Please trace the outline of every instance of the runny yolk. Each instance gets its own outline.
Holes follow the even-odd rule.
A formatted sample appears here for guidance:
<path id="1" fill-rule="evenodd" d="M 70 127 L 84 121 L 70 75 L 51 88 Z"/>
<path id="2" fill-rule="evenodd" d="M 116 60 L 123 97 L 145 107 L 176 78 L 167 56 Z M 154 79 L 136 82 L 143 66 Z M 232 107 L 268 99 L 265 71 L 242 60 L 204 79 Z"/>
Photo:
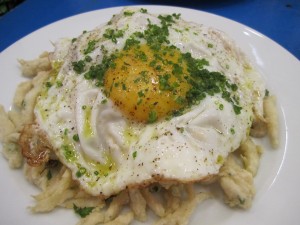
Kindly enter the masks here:
<path id="1" fill-rule="evenodd" d="M 153 50 L 147 44 L 135 46 L 127 50 L 122 50 L 114 61 L 114 66 L 110 67 L 106 72 L 104 82 L 105 93 L 121 111 L 127 118 L 139 122 L 153 122 L 169 115 L 173 112 L 184 107 L 184 101 L 186 93 L 191 86 L 185 81 L 188 75 L 186 63 L 182 59 L 180 51 L 175 48 L 165 46 L 158 50 Z"/>

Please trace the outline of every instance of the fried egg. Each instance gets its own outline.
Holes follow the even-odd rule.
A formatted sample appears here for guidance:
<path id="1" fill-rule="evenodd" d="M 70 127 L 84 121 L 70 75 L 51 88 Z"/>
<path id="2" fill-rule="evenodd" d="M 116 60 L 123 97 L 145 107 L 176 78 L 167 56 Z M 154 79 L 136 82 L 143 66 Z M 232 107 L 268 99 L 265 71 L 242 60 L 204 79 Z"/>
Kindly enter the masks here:
<path id="1" fill-rule="evenodd" d="M 265 89 L 263 80 L 230 38 L 220 31 L 203 25 L 184 21 L 179 14 L 163 15 L 156 15 L 139 8 L 126 8 L 106 24 L 89 31 L 85 31 L 76 38 L 59 40 L 55 45 L 55 49 L 51 56 L 53 70 L 50 79 L 46 82 L 35 107 L 36 122 L 41 130 L 46 133 L 58 158 L 72 171 L 73 179 L 78 181 L 83 189 L 93 195 L 111 196 L 127 188 L 143 186 L 156 182 L 191 182 L 204 180 L 218 173 L 229 153 L 237 149 L 242 141 L 247 137 L 252 121 L 253 113 L 262 114 L 262 101 Z"/>

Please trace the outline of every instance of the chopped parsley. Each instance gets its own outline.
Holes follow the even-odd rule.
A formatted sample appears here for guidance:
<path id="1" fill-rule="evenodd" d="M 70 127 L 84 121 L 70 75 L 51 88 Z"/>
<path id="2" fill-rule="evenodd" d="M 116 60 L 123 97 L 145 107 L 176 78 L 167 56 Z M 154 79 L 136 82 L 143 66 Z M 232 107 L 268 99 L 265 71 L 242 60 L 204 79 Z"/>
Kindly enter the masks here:
<path id="1" fill-rule="evenodd" d="M 86 168 L 82 167 L 76 172 L 76 177 L 79 178 L 83 176 L 86 172 Z"/>
<path id="2" fill-rule="evenodd" d="M 77 158 L 75 150 L 69 145 L 62 145 L 62 147 L 61 145 L 62 151 L 64 155 L 64 156 L 68 162 L 74 162 L 76 159 Z"/>
<path id="3" fill-rule="evenodd" d="M 152 110 L 149 114 L 148 117 L 148 123 L 153 123 L 157 121 L 157 113 L 156 112 Z"/>
<path id="4" fill-rule="evenodd" d="M 77 214 L 82 218 L 86 217 L 88 215 L 92 212 L 95 207 L 84 207 L 82 208 L 78 207 L 74 204 L 73 203 L 73 208 L 76 214 Z"/>
<path id="5" fill-rule="evenodd" d="M 115 67 L 114 59 L 117 57 L 114 55 L 109 56 L 111 57 L 104 56 L 101 64 L 92 65 L 89 69 L 84 75 L 85 79 L 90 80 L 92 80 L 96 79 L 98 81 L 96 86 L 103 86 L 104 75 L 108 68 L 112 68 Z"/>
<path id="6" fill-rule="evenodd" d="M 85 62 L 83 60 L 79 60 L 79 61 L 72 62 L 73 70 L 78 74 L 80 74 L 84 72 L 85 68 Z"/>
<path id="7" fill-rule="evenodd" d="M 230 82 L 223 73 L 214 71 L 207 70 L 205 66 L 209 66 L 209 62 L 205 58 L 198 59 L 194 58 L 189 52 L 183 54 L 177 46 L 170 45 L 169 37 L 169 28 L 180 18 L 180 14 L 173 13 L 169 15 L 159 15 L 160 24 L 153 24 L 149 18 L 146 29 L 142 31 L 133 32 L 125 41 L 124 47 L 121 51 L 117 50 L 110 55 L 103 45 L 100 46 L 103 56 L 101 63 L 91 63 L 92 59 L 88 54 L 95 50 L 98 41 L 94 40 L 89 41 L 87 46 L 83 51 L 86 55 L 84 59 L 72 63 L 73 69 L 77 74 L 83 74 L 85 79 L 90 80 L 95 80 L 96 87 L 103 87 L 105 78 L 106 70 L 117 68 L 117 59 L 134 51 L 134 59 L 152 67 L 156 75 L 157 73 L 159 92 L 169 92 L 173 96 L 176 102 L 181 108 L 175 110 L 168 115 L 177 116 L 182 115 L 187 108 L 199 103 L 208 96 L 212 96 L 218 94 L 224 99 L 232 104 L 233 110 L 237 115 L 241 113 L 242 108 L 239 104 L 239 99 L 236 93 L 238 86 Z M 107 28 L 104 33 L 103 37 L 110 40 L 117 45 L 117 39 L 124 36 L 125 30 Z M 138 85 L 143 85 L 139 82 L 149 83 L 151 80 L 149 71 L 146 70 L 141 72 L 134 77 L 133 82 Z M 155 104 L 148 115 L 148 123 L 153 123 L 157 121 L 158 117 Z M 106 97 L 109 97 L 112 88 L 122 87 L 122 90 L 127 90 L 126 84 L 122 82 L 112 84 L 109 90 L 105 90 Z M 189 87 L 184 96 L 175 95 L 180 92 L 180 82 L 188 83 Z M 136 104 L 137 107 L 142 103 L 145 96 L 145 90 L 141 90 L 137 93 L 138 97 Z M 141 43 L 146 44 L 152 52 L 153 58 L 144 52 Z M 125 72 L 130 69 L 130 63 L 124 61 L 124 65 L 120 68 Z M 124 16 L 131 16 L 136 12 L 130 11 L 124 11 Z M 171 66 L 171 70 L 164 71 L 165 65 Z M 224 104 L 218 104 L 219 109 L 223 110 Z M 207 43 L 207 48 L 213 48 L 213 44 Z M 147 9 L 140 9 L 140 12 L 147 13 Z"/>
<path id="8" fill-rule="evenodd" d="M 128 50 L 129 49 L 133 46 L 140 44 L 140 41 L 132 37 L 132 38 L 127 39 L 125 42 L 124 50 Z"/>
<path id="9" fill-rule="evenodd" d="M 142 61 L 146 62 L 147 61 L 147 57 L 145 53 L 142 51 L 137 51 L 136 50 L 135 55 L 136 58 L 141 60 Z"/>
<path id="10" fill-rule="evenodd" d="M 134 81 L 134 83 L 142 82 L 147 83 L 149 82 L 148 71 L 142 71 L 138 74 L 141 75 L 137 77 Z"/>
<path id="11" fill-rule="evenodd" d="M 124 15 L 127 16 L 131 16 L 136 12 L 130 11 L 124 11 Z"/>
<path id="12" fill-rule="evenodd" d="M 48 89 L 49 88 L 52 86 L 52 83 L 50 82 L 46 82 L 45 85 Z"/>
<path id="13" fill-rule="evenodd" d="M 103 33 L 103 37 L 104 37 L 111 40 L 113 43 L 117 43 L 117 38 L 123 37 L 124 33 L 125 32 L 121 30 L 117 30 L 116 28 L 116 30 L 108 28 L 107 30 L 106 28 L 104 35 Z"/>
<path id="14" fill-rule="evenodd" d="M 135 159 L 137 156 L 137 151 L 134 151 L 132 154 L 133 158 Z"/>
<path id="15" fill-rule="evenodd" d="M 90 53 L 94 51 L 95 49 L 95 48 L 97 41 L 96 40 L 92 40 L 88 42 L 88 45 L 86 49 L 85 48 L 83 52 L 85 55 Z"/>
<path id="16" fill-rule="evenodd" d="M 180 13 L 176 14 L 177 13 L 173 13 L 172 16 L 176 19 L 180 19 L 181 15 Z"/>
<path id="17" fill-rule="evenodd" d="M 172 88 L 169 82 L 169 78 L 172 76 L 169 74 L 165 74 L 163 75 L 159 75 L 159 89 L 163 91 L 170 90 L 172 90 Z"/>
<path id="18" fill-rule="evenodd" d="M 58 80 L 57 82 L 56 80 L 56 85 L 58 88 L 63 86 L 62 81 Z"/>
<path id="19" fill-rule="evenodd" d="M 79 138 L 78 134 L 74 134 L 73 136 L 73 140 L 77 142 L 79 142 Z"/>
<path id="20" fill-rule="evenodd" d="M 142 90 L 138 92 L 138 96 L 140 97 L 144 97 L 145 95 L 143 91 Z"/>
<path id="21" fill-rule="evenodd" d="M 173 68 L 172 73 L 173 74 L 178 77 L 183 74 L 183 68 L 178 64 L 173 64 Z"/>
<path id="22" fill-rule="evenodd" d="M 237 114 L 237 115 L 241 113 L 242 107 L 239 106 L 234 104 L 233 107 L 235 114 Z"/>
<path id="23" fill-rule="evenodd" d="M 265 95 L 266 97 L 270 95 L 268 94 L 270 94 L 268 89 L 265 89 Z"/>
<path id="24" fill-rule="evenodd" d="M 65 136 L 68 135 L 69 130 L 67 129 L 68 128 L 64 129 L 64 134 Z"/>
<path id="25" fill-rule="evenodd" d="M 147 13 L 147 9 L 141 8 L 140 11 L 142 13 Z"/>
<path id="26" fill-rule="evenodd" d="M 86 57 L 85 55 L 85 61 L 87 62 L 91 62 L 92 60 L 91 56 L 87 55 Z"/>
<path id="27" fill-rule="evenodd" d="M 154 50 L 158 50 L 160 49 L 162 44 L 169 44 L 170 42 L 168 39 L 169 32 L 168 30 L 168 26 L 166 25 L 164 25 L 161 27 L 155 24 L 148 24 L 148 30 L 147 28 L 144 32 L 144 37 L 147 42 L 148 45 Z"/>

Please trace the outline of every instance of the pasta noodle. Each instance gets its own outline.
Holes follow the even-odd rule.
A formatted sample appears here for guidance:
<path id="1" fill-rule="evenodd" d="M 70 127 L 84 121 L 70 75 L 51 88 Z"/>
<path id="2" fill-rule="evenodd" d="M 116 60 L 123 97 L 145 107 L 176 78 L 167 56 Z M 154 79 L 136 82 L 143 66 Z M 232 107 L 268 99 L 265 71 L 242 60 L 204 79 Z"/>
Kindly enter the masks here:
<path id="1" fill-rule="evenodd" d="M 265 117 L 267 121 L 268 132 L 271 144 L 274 149 L 278 148 L 279 146 L 279 123 L 278 114 L 276 106 L 276 97 L 274 96 L 267 96 L 265 99 L 264 103 L 264 107 Z"/>

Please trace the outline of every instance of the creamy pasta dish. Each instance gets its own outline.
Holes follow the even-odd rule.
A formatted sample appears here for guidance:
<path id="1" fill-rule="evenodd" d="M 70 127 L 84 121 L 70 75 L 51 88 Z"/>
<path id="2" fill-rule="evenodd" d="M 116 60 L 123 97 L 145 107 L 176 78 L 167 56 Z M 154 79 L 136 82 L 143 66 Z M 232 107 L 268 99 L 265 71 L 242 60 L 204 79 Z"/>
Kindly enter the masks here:
<path id="1" fill-rule="evenodd" d="M 36 198 L 36 205 L 31 207 L 32 213 L 49 212 L 58 207 L 72 208 L 80 217 L 78 224 L 131 224 L 134 220 L 147 221 L 149 209 L 158 216 L 154 224 L 187 224 L 194 209 L 198 203 L 208 198 L 214 198 L 209 189 L 210 184 L 217 184 L 225 202 L 231 207 L 250 208 L 255 194 L 253 180 L 257 172 L 262 148 L 251 139 L 268 135 L 274 148 L 278 147 L 278 125 L 275 98 L 268 93 L 263 79 L 230 37 L 217 29 L 183 20 L 180 14 L 153 14 L 142 8 L 125 8 L 108 22 L 90 31 L 84 31 L 76 38 L 63 38 L 55 42 L 53 51 L 44 53 L 35 60 L 20 60 L 22 74 L 31 78 L 18 86 L 11 111 L 5 112 L 4 108 L 0 107 L 0 136 L 3 147 L 3 153 L 12 168 L 23 167 L 26 178 L 43 190 Z M 198 191 L 204 184 L 207 191 Z"/>

